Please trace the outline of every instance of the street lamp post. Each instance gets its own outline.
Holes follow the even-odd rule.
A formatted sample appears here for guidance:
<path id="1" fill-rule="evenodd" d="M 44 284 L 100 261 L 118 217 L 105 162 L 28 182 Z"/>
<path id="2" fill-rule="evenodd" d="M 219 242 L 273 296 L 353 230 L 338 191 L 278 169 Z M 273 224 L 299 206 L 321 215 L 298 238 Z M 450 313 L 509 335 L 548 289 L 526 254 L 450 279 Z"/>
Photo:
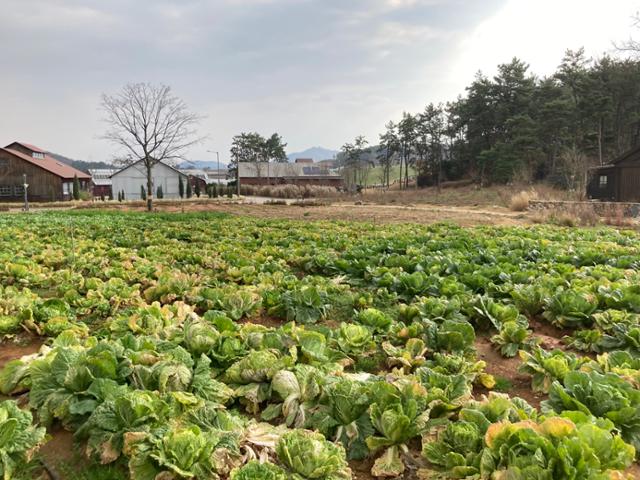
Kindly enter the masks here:
<path id="1" fill-rule="evenodd" d="M 217 151 L 206 150 L 210 153 L 215 153 L 217 157 L 217 178 L 216 182 L 219 186 L 220 180 L 220 169 L 219 152 Z"/>
<path id="2" fill-rule="evenodd" d="M 29 186 L 27 183 L 27 175 L 23 173 L 23 179 L 24 199 L 24 211 L 27 212 L 29 211 L 28 198 L 27 190 Z"/>

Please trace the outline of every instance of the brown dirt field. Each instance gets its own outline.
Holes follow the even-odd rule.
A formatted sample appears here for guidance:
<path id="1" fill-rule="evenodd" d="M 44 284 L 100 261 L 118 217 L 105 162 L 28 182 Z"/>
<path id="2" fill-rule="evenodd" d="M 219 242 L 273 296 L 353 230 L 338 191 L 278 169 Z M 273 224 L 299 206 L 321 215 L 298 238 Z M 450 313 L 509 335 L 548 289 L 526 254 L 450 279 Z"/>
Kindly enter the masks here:
<path id="1" fill-rule="evenodd" d="M 518 356 L 511 358 L 505 358 L 493 347 L 488 336 L 478 336 L 476 340 L 475 346 L 478 353 L 478 358 L 486 362 L 486 372 L 497 377 L 501 377 L 509 380 L 512 384 L 512 388 L 507 393 L 512 396 L 517 396 L 525 400 L 535 407 L 539 409 L 540 402 L 546 399 L 546 395 L 535 393 L 531 390 L 531 378 L 527 375 L 522 374 L 517 371 L 520 364 L 520 360 Z M 476 393 L 486 393 L 481 390 Z"/>
<path id="2" fill-rule="evenodd" d="M 260 325 L 271 328 L 277 328 L 281 326 L 286 322 L 281 319 L 264 315 L 263 316 L 248 318 L 244 318 L 236 322 L 240 324 L 246 324 L 248 323 Z"/>
<path id="3" fill-rule="evenodd" d="M 39 453 L 43 462 L 54 475 L 58 475 L 58 478 L 62 478 L 59 471 L 60 464 L 68 464 L 76 467 L 75 463 L 79 463 L 78 460 L 80 457 L 74 443 L 73 433 L 65 430 L 60 427 L 55 427 L 47 431 L 51 437 L 49 441 L 40 448 Z M 82 468 L 78 464 L 77 468 Z"/>
<path id="4" fill-rule="evenodd" d="M 632 476 L 632 478 L 636 479 L 640 479 L 640 467 L 637 463 L 633 463 L 626 471 L 627 474 Z"/>
<path id="5" fill-rule="evenodd" d="M 567 350 L 566 346 L 562 343 L 562 338 L 566 335 L 570 335 L 571 331 L 557 328 L 545 320 L 532 319 L 529 322 L 529 326 L 533 333 L 533 337 L 539 338 L 541 347 L 547 350 L 551 350 L 558 349 Z"/>
<path id="6" fill-rule="evenodd" d="M 44 337 L 38 337 L 25 334 L 24 335 L 20 335 L 11 340 L 7 340 L 0 342 L 0 370 L 7 363 L 12 360 L 17 359 L 23 356 L 32 354 L 38 352 L 45 339 Z"/>
<path id="7" fill-rule="evenodd" d="M 277 205 L 241 203 L 193 202 L 156 203 L 156 210 L 166 212 L 198 212 L 209 211 L 271 219 L 315 220 L 364 221 L 375 223 L 411 223 L 430 224 L 440 222 L 452 222 L 462 226 L 486 225 L 509 226 L 531 224 L 527 216 L 521 213 L 512 212 L 503 207 L 466 208 L 454 206 L 443 206 L 423 204 L 417 205 L 390 205 L 343 203 L 315 206 Z M 108 205 L 114 209 L 144 211 L 144 205 L 131 204 L 122 206 Z"/>

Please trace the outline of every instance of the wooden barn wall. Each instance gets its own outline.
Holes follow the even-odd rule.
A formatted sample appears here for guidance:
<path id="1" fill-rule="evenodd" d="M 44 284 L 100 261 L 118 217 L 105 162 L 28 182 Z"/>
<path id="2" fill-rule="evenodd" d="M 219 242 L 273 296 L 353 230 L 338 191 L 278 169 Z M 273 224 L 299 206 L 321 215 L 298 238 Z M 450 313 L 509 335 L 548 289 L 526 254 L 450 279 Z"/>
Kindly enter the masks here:
<path id="1" fill-rule="evenodd" d="M 0 196 L 0 201 L 19 201 L 23 198 L 22 194 L 16 196 L 13 192 L 13 188 L 23 184 L 23 174 L 27 174 L 27 181 L 29 185 L 28 192 L 29 199 L 35 201 L 54 201 L 63 199 L 62 190 L 62 182 L 59 177 L 49 172 L 16 157 L 4 151 L 0 151 L 0 187 L 4 186 L 8 186 L 12 187 L 12 196 Z"/>
<path id="2" fill-rule="evenodd" d="M 619 191 L 618 200 L 628 202 L 636 202 L 640 201 L 640 165 L 636 166 L 622 167 L 619 170 Z"/>

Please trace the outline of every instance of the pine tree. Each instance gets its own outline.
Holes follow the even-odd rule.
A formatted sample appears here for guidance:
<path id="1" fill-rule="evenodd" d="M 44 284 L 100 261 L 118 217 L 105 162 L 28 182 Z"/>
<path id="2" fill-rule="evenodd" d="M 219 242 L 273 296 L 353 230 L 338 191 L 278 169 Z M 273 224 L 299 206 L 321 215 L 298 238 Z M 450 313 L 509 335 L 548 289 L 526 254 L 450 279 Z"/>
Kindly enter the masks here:
<path id="1" fill-rule="evenodd" d="M 125 191 L 123 189 L 121 193 L 122 197 L 122 200 L 125 201 L 126 199 Z"/>
<path id="2" fill-rule="evenodd" d="M 186 196 L 187 198 L 191 198 L 192 196 L 192 189 L 191 182 L 188 178 L 186 188 Z"/>
<path id="3" fill-rule="evenodd" d="M 199 182 L 197 180 L 194 188 L 194 192 L 197 198 L 199 198 L 201 193 L 200 188 Z"/>
<path id="4" fill-rule="evenodd" d="M 147 194 L 145 189 L 143 185 L 141 185 L 141 198 L 142 200 L 146 200 L 147 198 Z"/>
<path id="5" fill-rule="evenodd" d="M 213 184 L 212 187 L 212 194 L 213 198 L 218 198 L 218 188 L 217 184 Z"/>
<path id="6" fill-rule="evenodd" d="M 122 200 L 122 195 L 120 191 L 119 190 L 117 198 L 118 202 L 121 202 Z"/>
<path id="7" fill-rule="evenodd" d="M 233 187 L 229 187 L 228 185 L 227 190 L 227 195 L 229 199 L 233 198 Z"/>
<path id="8" fill-rule="evenodd" d="M 162 199 L 163 197 L 163 190 L 161 185 L 157 187 L 156 197 L 159 199 Z"/>
<path id="9" fill-rule="evenodd" d="M 182 176 L 180 176 L 179 179 L 179 194 L 180 198 L 184 198 L 185 191 L 184 184 Z"/>
<path id="10" fill-rule="evenodd" d="M 75 200 L 79 200 L 80 198 L 80 184 L 77 175 L 74 175 L 73 184 L 73 188 L 72 192 L 74 201 Z"/>

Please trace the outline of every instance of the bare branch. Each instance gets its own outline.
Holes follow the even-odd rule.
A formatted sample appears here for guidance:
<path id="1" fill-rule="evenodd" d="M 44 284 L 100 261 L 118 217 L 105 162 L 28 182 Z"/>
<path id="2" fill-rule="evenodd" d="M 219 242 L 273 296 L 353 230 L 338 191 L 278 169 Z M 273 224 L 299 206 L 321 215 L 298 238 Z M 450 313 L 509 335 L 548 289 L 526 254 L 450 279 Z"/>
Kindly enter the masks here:
<path id="1" fill-rule="evenodd" d="M 188 111 L 187 105 L 180 99 L 172 94 L 170 87 L 163 85 L 156 86 L 146 83 L 126 84 L 121 91 L 115 95 L 101 95 L 101 106 L 105 115 L 104 119 L 110 127 L 103 137 L 118 146 L 125 152 L 124 161 L 129 163 L 141 162 L 147 173 L 147 195 L 151 209 L 152 187 L 151 170 L 155 163 L 181 158 L 190 147 L 202 141 L 202 137 L 197 137 L 197 126 L 202 117 Z"/>

